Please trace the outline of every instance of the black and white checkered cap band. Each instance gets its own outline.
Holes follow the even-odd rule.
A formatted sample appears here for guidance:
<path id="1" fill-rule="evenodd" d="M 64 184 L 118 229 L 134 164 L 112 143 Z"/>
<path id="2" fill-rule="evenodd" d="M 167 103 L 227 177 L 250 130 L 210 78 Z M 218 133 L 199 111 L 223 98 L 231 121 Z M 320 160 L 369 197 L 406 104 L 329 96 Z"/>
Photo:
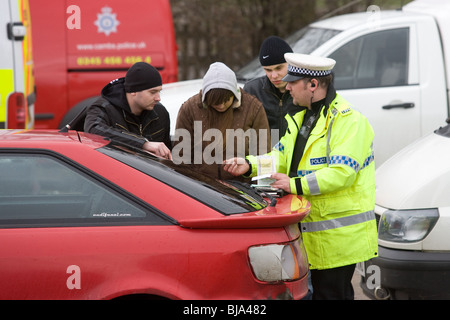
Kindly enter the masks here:
<path id="1" fill-rule="evenodd" d="M 330 75 L 332 71 L 330 70 L 314 70 L 296 67 L 289 64 L 288 69 L 288 74 L 295 76 L 302 77 L 318 77 Z"/>

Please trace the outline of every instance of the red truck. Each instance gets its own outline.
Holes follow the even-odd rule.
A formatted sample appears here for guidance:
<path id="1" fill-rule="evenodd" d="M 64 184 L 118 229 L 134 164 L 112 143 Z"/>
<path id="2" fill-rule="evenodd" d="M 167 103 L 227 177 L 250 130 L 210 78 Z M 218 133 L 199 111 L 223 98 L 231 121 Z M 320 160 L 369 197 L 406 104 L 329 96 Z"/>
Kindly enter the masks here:
<path id="1" fill-rule="evenodd" d="M 170 4 L 168 0 L 154 0 L 150 1 L 130 0 L 125 1 L 115 0 L 102 1 L 80 0 L 75 1 L 29 0 L 33 34 L 36 93 L 35 112 L 35 129 L 61 128 L 87 104 L 100 95 L 101 89 L 109 82 L 124 75 L 129 67 L 137 61 L 147 61 L 160 71 L 164 83 L 174 82 L 178 80 L 177 48 Z"/>

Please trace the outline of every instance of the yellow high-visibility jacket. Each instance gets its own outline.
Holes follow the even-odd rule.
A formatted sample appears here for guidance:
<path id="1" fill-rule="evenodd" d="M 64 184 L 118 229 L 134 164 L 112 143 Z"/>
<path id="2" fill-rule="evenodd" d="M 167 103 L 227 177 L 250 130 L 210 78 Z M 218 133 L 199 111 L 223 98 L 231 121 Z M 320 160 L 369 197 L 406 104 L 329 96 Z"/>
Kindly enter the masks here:
<path id="1" fill-rule="evenodd" d="M 328 107 L 325 116 L 323 106 L 319 118 L 308 139 L 297 170 L 298 176 L 290 179 L 291 193 L 303 195 L 311 204 L 310 214 L 301 223 L 301 229 L 311 269 L 328 269 L 352 264 L 370 259 L 378 255 L 377 230 L 374 213 L 375 199 L 375 190 L 373 142 L 374 132 L 368 120 L 360 113 L 350 107 L 348 103 L 332 89 L 327 95 Z M 303 110 L 292 116 L 287 114 L 288 129 L 286 133 L 274 147 L 271 153 L 276 159 L 278 172 L 289 174 L 296 140 L 306 111 Z M 246 157 L 252 165 L 252 176 L 256 175 L 256 156 Z"/>

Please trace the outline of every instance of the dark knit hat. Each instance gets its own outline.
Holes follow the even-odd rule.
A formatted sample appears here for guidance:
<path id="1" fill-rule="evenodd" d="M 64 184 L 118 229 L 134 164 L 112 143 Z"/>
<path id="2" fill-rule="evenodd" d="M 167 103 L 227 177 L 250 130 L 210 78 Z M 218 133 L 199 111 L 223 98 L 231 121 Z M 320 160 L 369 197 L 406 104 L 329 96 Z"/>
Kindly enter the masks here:
<path id="1" fill-rule="evenodd" d="M 125 92 L 137 92 L 155 87 L 162 86 L 162 79 L 160 74 L 156 68 L 147 63 L 143 62 L 138 62 L 131 66 L 128 70 L 125 77 Z"/>
<path id="2" fill-rule="evenodd" d="M 281 38 L 277 36 L 271 36 L 266 38 L 262 44 L 260 50 L 259 56 L 260 62 L 262 66 L 267 66 L 285 63 L 286 61 L 284 57 L 284 53 L 293 52 L 292 48 Z"/>

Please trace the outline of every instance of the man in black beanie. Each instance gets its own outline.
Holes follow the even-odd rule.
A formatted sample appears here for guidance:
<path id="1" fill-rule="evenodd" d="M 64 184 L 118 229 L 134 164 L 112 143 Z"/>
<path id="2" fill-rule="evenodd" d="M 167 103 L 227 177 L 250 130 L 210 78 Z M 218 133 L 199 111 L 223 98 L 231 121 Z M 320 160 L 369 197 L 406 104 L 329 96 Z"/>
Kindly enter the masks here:
<path id="1" fill-rule="evenodd" d="M 162 79 L 158 71 L 148 63 L 138 62 L 128 69 L 125 77 L 113 80 L 102 89 L 100 98 L 93 103 L 88 109 L 84 125 L 84 131 L 104 136 L 116 141 L 151 152 L 160 157 L 171 159 L 170 120 L 168 112 L 160 102 L 160 93 L 162 89 Z"/>
<path id="2" fill-rule="evenodd" d="M 266 112 L 271 130 L 272 142 L 277 143 L 279 138 L 283 136 L 287 127 L 287 123 L 284 117 L 289 112 L 298 112 L 298 107 L 294 106 L 291 95 L 286 89 L 287 83 L 281 80 L 288 73 L 288 64 L 284 58 L 284 54 L 293 51 L 289 45 L 282 39 L 276 36 L 270 36 L 264 40 L 260 48 L 259 59 L 266 75 L 251 80 L 246 83 L 243 90 L 257 97 L 262 103 Z"/>

